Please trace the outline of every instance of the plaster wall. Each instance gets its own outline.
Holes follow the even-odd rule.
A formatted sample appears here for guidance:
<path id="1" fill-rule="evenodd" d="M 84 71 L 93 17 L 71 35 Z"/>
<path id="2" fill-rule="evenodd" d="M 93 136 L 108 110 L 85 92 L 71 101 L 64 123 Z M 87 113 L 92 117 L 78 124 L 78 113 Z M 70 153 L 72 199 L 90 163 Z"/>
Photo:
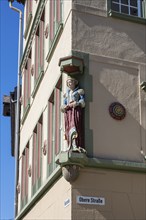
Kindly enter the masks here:
<path id="1" fill-rule="evenodd" d="M 72 40 L 73 38 L 72 46 L 73 50 L 80 51 L 91 54 L 101 55 L 102 56 L 113 57 L 121 59 L 126 60 L 142 63 L 146 63 L 146 45 L 145 38 L 146 26 L 135 22 L 131 22 L 112 17 L 107 17 L 107 12 L 105 13 L 98 10 L 93 7 L 89 9 L 90 8 L 84 7 L 80 7 L 75 3 L 73 13 L 73 23 L 72 27 L 73 31 L 73 35 Z"/>
<path id="2" fill-rule="evenodd" d="M 43 144 L 47 137 L 47 108 L 48 100 L 61 74 L 58 64 L 59 59 L 69 55 L 72 50 L 83 53 L 89 54 L 89 62 L 88 71 L 83 75 L 81 85 L 85 88 L 86 98 L 85 121 L 86 148 L 89 156 L 142 162 L 142 157 L 140 153 L 141 146 L 146 152 L 146 144 L 145 133 L 146 125 L 145 118 L 146 106 L 144 101 L 145 97 L 141 92 L 139 88 L 140 81 L 146 79 L 145 66 L 146 57 L 145 56 L 145 26 L 138 24 L 107 17 L 106 4 L 106 0 L 94 0 L 90 1 L 84 0 L 73 0 L 73 11 L 71 11 L 71 5 L 72 1 L 64 1 L 64 27 L 52 56 L 47 63 L 46 58 L 48 51 L 48 40 L 45 39 L 45 63 L 44 76 L 35 97 L 31 99 L 31 107 L 23 125 L 21 125 L 20 142 L 20 156 L 29 140 L 30 140 L 30 162 L 32 157 L 32 133 L 40 116 L 43 112 Z M 71 205 L 64 208 L 64 201 L 71 198 L 71 186 L 62 178 L 54 184 L 52 188 L 33 206 L 29 212 L 23 219 L 60 219 L 60 215 L 65 219 L 97 219 L 131 219 L 146 218 L 144 208 L 146 204 L 145 199 L 145 176 L 141 174 L 129 174 L 125 172 L 101 171 L 96 171 L 93 169 L 81 171 L 80 177 L 73 185 L 73 209 L 71 218 Z M 84 206 L 76 204 L 76 195 L 95 196 L 104 196 L 106 200 L 106 207 L 98 207 Z M 109 115 L 108 108 L 113 101 L 118 101 L 126 107 L 126 118 L 122 121 L 116 121 Z M 47 171 L 47 157 L 42 155 L 42 183 L 45 185 Z M 31 178 L 29 178 L 29 202 L 31 199 Z M 66 74 L 63 74 L 63 87 L 65 90 L 65 84 Z M 50 16 L 46 14 L 46 25 Z M 32 90 L 33 92 L 34 84 L 32 75 Z M 32 60 L 34 63 L 34 49 L 32 55 Z M 20 164 L 20 172 L 19 177 L 21 177 L 21 161 Z M 89 129 L 91 134 L 89 139 Z M 48 1 L 46 5 L 48 8 Z M 34 47 L 34 40 L 32 46 Z"/>
<path id="3" fill-rule="evenodd" d="M 49 61 L 48 65 L 46 60 L 45 62 L 46 62 L 45 66 L 46 66 L 43 79 L 38 90 L 36 95 L 34 99 L 31 99 L 31 105 L 30 110 L 26 118 L 25 123 L 21 126 L 20 143 L 21 141 L 20 148 L 20 156 L 22 152 L 27 143 L 38 120 L 41 115 L 46 108 L 48 101 L 49 98 L 56 84 L 56 83 L 61 75 L 60 68 L 58 64 L 60 57 L 63 57 L 69 54 L 70 54 L 71 48 L 71 16 L 69 16 L 68 19 L 65 24 L 64 28 L 57 45 L 51 58 L 51 62 Z M 45 123 L 47 124 L 47 120 Z"/>
<path id="4" fill-rule="evenodd" d="M 139 85 L 139 76 L 144 72 L 140 71 L 138 64 L 127 62 L 121 62 L 117 59 L 93 56 L 89 56 L 89 76 L 84 76 L 90 78 L 90 86 L 86 92 L 86 98 L 87 108 L 89 108 L 88 117 L 86 114 L 86 122 L 89 116 L 89 128 L 92 132 L 93 136 L 93 143 L 91 143 L 87 140 L 86 143 L 89 154 L 92 147 L 93 147 L 93 157 L 98 157 L 112 159 L 116 159 L 142 162 L 143 159 L 140 153 L 141 147 L 146 148 L 146 142 L 141 143 L 145 133 L 145 128 L 140 124 L 141 112 L 141 105 L 140 101 L 141 97 Z M 119 121 L 112 118 L 109 112 L 109 105 L 114 102 L 119 102 L 125 107 L 126 111 L 126 115 L 124 119 Z M 85 131 L 86 140 L 88 138 L 88 133 Z M 89 100 L 88 95 L 91 94 L 92 98 Z"/>
<path id="5" fill-rule="evenodd" d="M 87 151 L 89 156 L 113 159 L 117 159 L 141 162 L 143 161 L 143 157 L 140 152 L 141 148 L 146 152 L 146 143 L 145 134 L 146 130 L 145 123 L 146 106 L 145 99 L 145 94 L 140 89 L 140 83 L 146 79 L 146 43 L 145 38 L 146 26 L 135 22 L 127 21 L 112 17 L 108 17 L 107 12 L 107 1 L 90 1 L 74 0 L 73 3 L 72 30 L 72 50 L 81 53 L 89 54 L 89 69 L 85 62 L 85 68 L 88 68 L 81 80 L 85 89 L 86 98 L 85 121 L 85 142 Z M 120 102 L 126 109 L 126 115 L 125 119 L 121 121 L 117 121 L 111 118 L 108 111 L 109 105 L 113 102 Z"/>
<path id="6" fill-rule="evenodd" d="M 45 64 L 44 75 L 38 90 L 34 98 L 31 95 L 30 104 L 30 108 L 27 116 L 23 124 L 21 124 L 20 141 L 20 154 L 18 155 L 22 155 L 22 153 L 28 142 L 29 140 L 29 154 L 30 152 L 29 164 L 32 168 L 32 156 L 33 142 L 32 137 L 33 131 L 41 115 L 43 114 L 43 131 L 42 146 L 43 148 L 44 144 L 48 137 L 48 132 L 47 134 L 48 128 L 48 100 L 51 95 L 56 84 L 61 75 L 60 68 L 58 64 L 60 57 L 63 57 L 69 54 L 71 50 L 71 16 L 69 13 L 70 16 L 66 17 L 67 21 L 66 19 L 63 30 L 57 43 L 52 57 L 50 59 L 48 63 L 46 60 L 46 55 L 45 58 Z M 41 151 L 42 153 L 42 170 L 41 168 L 42 175 L 41 184 L 44 185 L 47 178 L 47 156 L 43 156 L 43 151 Z M 32 196 L 32 177 L 29 178 L 28 189 L 28 202 L 31 200 Z M 34 40 L 32 43 L 32 64 L 34 64 L 34 59 L 35 55 L 34 50 Z M 31 76 L 31 92 L 33 92 L 34 86 L 34 76 Z M 21 163 L 20 161 L 19 178 L 19 182 L 21 186 Z M 18 213 L 20 210 L 21 196 L 19 196 L 18 209 Z M 45 39 L 45 45 L 48 45 L 48 39 Z M 23 110 L 22 108 L 22 112 L 21 119 L 23 116 Z M 55 169 L 55 167 L 52 168 Z M 23 87 L 22 90 L 23 92 Z M 21 157 L 20 160 L 21 162 Z"/>
<path id="7" fill-rule="evenodd" d="M 62 219 L 62 217 L 67 220 L 71 219 L 71 205 L 69 205 L 66 207 L 65 208 L 64 203 L 68 198 L 71 202 L 71 186 L 64 178 L 60 178 L 56 183 L 54 183 L 53 187 L 48 191 L 46 193 L 31 209 L 28 214 L 24 217 L 22 219 L 28 220 L 32 219 L 36 220 L 48 219 L 46 220 L 58 219 Z"/>
<path id="8" fill-rule="evenodd" d="M 86 7 L 90 7 L 98 9 L 106 10 L 107 6 L 107 0 L 97 0 L 99 1 L 95 0 L 89 0 L 91 1 L 87 0 L 72 0 L 74 6 L 76 4 L 77 5 L 81 5 Z"/>
<path id="9" fill-rule="evenodd" d="M 80 220 L 99 219 L 106 220 L 110 219 L 114 220 L 141 219 L 146 219 L 146 209 L 145 211 L 146 203 L 146 191 L 145 187 L 146 183 L 146 178 L 145 174 L 139 174 L 123 172 L 111 171 L 109 170 L 81 169 L 79 178 L 72 184 L 72 218 L 73 220 L 82 219 Z M 77 196 L 101 197 L 105 199 L 105 205 L 79 204 L 77 202 Z"/>

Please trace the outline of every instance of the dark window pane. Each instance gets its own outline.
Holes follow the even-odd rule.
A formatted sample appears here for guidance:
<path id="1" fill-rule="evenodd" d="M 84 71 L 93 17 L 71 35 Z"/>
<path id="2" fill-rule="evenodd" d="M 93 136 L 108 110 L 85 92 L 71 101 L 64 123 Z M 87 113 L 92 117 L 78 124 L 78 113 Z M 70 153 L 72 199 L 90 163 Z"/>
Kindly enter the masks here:
<path id="1" fill-rule="evenodd" d="M 119 13 L 119 5 L 117 4 L 112 4 L 112 10 L 114 11 L 118 11 Z"/>
<path id="2" fill-rule="evenodd" d="M 138 16 L 138 10 L 134 8 L 130 8 L 130 13 L 131 15 Z"/>
<path id="3" fill-rule="evenodd" d="M 137 7 L 137 0 L 130 0 L 130 5 L 133 6 Z M 140 1 L 141 0 L 139 0 L 139 1 Z"/>
<path id="4" fill-rule="evenodd" d="M 124 4 L 128 5 L 128 0 L 121 0 L 121 3 Z"/>
<path id="5" fill-rule="evenodd" d="M 119 3 L 119 0 L 114 0 L 111 2 L 115 3 L 113 2 Z"/>
<path id="6" fill-rule="evenodd" d="M 121 13 L 128 14 L 129 14 L 128 9 L 128 7 L 126 6 L 121 6 Z"/>

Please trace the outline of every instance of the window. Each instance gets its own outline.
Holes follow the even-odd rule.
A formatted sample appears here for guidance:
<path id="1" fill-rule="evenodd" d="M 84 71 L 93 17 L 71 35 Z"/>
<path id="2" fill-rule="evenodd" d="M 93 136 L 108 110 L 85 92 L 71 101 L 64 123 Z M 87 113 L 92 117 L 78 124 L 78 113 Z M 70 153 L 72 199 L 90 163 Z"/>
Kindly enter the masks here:
<path id="1" fill-rule="evenodd" d="M 22 158 L 22 162 L 21 177 L 21 207 L 25 207 L 23 206 L 27 203 L 28 199 L 28 175 L 29 159 L 29 143 L 28 143 L 24 151 L 23 150 Z"/>
<path id="2" fill-rule="evenodd" d="M 35 77 L 34 75 L 35 79 L 35 84 L 39 76 L 43 70 L 44 60 L 44 23 L 45 11 L 43 11 L 43 14 L 42 14 L 40 22 L 35 35 Z"/>
<path id="3" fill-rule="evenodd" d="M 43 124 L 43 120 L 42 116 L 41 116 L 33 132 L 33 154 L 32 159 L 33 157 L 32 164 L 32 194 L 34 194 L 38 189 L 41 185 L 41 161 L 42 155 L 41 157 L 42 140 Z"/>
<path id="4" fill-rule="evenodd" d="M 61 113 L 60 109 L 61 103 L 61 98 L 62 92 L 61 94 L 62 88 L 62 84 L 61 77 L 57 84 L 55 90 L 55 154 L 57 155 L 59 153 L 61 145 Z"/>
<path id="5" fill-rule="evenodd" d="M 29 17 L 32 12 L 32 0 L 26 0 L 26 25 L 28 23 Z"/>
<path id="6" fill-rule="evenodd" d="M 59 26 L 62 21 L 62 9 L 63 1 L 61 0 L 50 0 L 50 26 L 49 37 L 50 43 L 49 41 L 49 46 L 51 46 L 52 42 L 53 41 Z"/>
<path id="7" fill-rule="evenodd" d="M 115 11 L 123 14 L 139 17 L 145 17 L 145 9 L 146 1 L 144 0 L 112 0 L 111 3 L 111 7 L 112 11 Z"/>
<path id="8" fill-rule="evenodd" d="M 57 156 L 62 146 L 62 131 L 61 127 L 62 123 L 62 114 L 60 110 L 62 93 L 62 78 L 60 78 L 56 85 L 54 90 L 52 94 L 49 99 L 48 104 L 48 157 L 47 168 L 48 166 L 47 173 L 48 177 L 52 172 L 55 167 L 56 167 L 55 160 L 55 156 Z"/>
<path id="9" fill-rule="evenodd" d="M 49 176 L 53 170 L 53 154 L 54 138 L 54 128 L 53 124 L 54 118 L 54 92 L 53 92 L 48 102 L 48 151 L 47 158 L 48 156 L 47 161 L 48 173 L 47 175 Z"/>
<path id="10" fill-rule="evenodd" d="M 30 104 L 31 88 L 31 52 L 30 52 L 27 63 L 26 64 L 24 72 L 24 94 L 23 105 L 24 109 L 26 108 L 28 104 Z"/>
<path id="11" fill-rule="evenodd" d="M 50 0 L 48 6 L 49 4 L 49 25 L 48 23 L 49 28 L 48 33 L 49 31 L 48 40 L 48 53 L 46 57 L 47 62 L 49 62 L 56 47 L 58 41 L 63 29 L 63 23 L 62 25 L 63 17 L 63 0 Z"/>

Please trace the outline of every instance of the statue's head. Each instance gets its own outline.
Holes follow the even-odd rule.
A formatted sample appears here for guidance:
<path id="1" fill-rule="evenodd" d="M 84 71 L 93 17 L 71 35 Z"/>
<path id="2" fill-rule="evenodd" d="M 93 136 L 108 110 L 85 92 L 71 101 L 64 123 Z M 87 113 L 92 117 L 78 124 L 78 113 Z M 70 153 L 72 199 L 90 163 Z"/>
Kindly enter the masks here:
<path id="1" fill-rule="evenodd" d="M 74 78 L 70 76 L 68 76 L 66 83 L 66 84 L 71 90 L 75 89 L 75 88 L 78 84 L 78 80 L 77 80 Z"/>

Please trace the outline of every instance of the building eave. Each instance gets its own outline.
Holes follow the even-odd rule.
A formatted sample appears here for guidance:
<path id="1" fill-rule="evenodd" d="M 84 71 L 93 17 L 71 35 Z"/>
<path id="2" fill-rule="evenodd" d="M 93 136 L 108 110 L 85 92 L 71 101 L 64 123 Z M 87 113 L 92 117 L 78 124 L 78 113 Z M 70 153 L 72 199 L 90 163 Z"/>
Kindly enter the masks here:
<path id="1" fill-rule="evenodd" d="M 17 2 L 24 5 L 26 0 L 17 0 Z M 8 0 L 8 2 L 12 2 L 13 4 L 14 0 Z"/>

